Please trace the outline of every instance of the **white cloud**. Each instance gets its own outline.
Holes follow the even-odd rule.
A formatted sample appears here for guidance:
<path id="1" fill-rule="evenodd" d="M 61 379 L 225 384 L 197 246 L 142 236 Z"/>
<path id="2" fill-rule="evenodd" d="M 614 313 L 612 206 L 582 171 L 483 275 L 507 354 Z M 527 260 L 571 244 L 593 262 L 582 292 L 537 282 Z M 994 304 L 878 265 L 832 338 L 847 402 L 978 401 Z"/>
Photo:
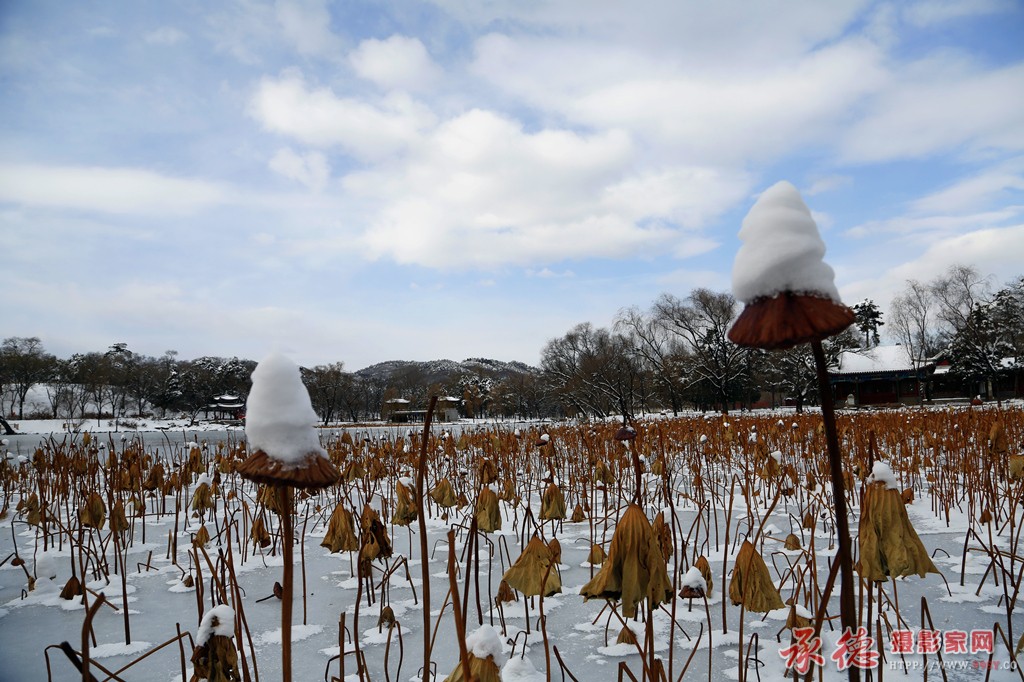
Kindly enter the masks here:
<path id="1" fill-rule="evenodd" d="M 940 56 L 918 62 L 902 70 L 866 109 L 864 116 L 851 125 L 838 146 L 846 161 L 860 163 L 923 158 L 962 149 L 985 152 L 991 149 L 1024 151 L 1024 63 L 987 71 L 956 57 Z"/>
<path id="2" fill-rule="evenodd" d="M 967 177 L 912 203 L 911 208 L 915 213 L 956 213 L 973 210 L 989 205 L 994 200 L 1013 201 L 1013 192 L 1024 192 L 1024 159 L 1019 159 L 1012 162 L 987 169 L 972 176 Z M 1024 204 L 1024 195 L 1015 197 L 1018 203 Z"/>
<path id="3" fill-rule="evenodd" d="M 173 27 L 167 26 L 163 26 L 146 34 L 143 38 L 147 43 L 164 46 L 172 46 L 187 39 L 187 35 L 181 31 Z"/>
<path id="4" fill-rule="evenodd" d="M 429 91 L 441 77 L 441 70 L 433 61 L 421 41 L 417 39 L 399 35 L 394 35 L 384 40 L 370 39 L 362 42 L 349 56 L 349 61 L 356 73 L 361 77 L 371 81 L 385 89 L 398 89 L 412 91 Z"/>
<path id="5" fill-rule="evenodd" d="M 400 151 L 416 140 L 423 131 L 435 125 L 435 117 L 428 108 L 404 94 L 394 93 L 373 102 L 355 98 L 339 97 L 329 88 L 308 86 L 300 72 L 290 71 L 277 78 L 263 77 L 250 102 L 249 113 L 268 130 L 314 146 L 326 147 L 338 146 L 362 159 L 379 159 Z"/>
<path id="6" fill-rule="evenodd" d="M 320 191 L 325 187 L 330 175 L 330 169 L 325 156 L 321 152 L 314 151 L 301 155 L 289 148 L 282 148 L 270 159 L 269 168 L 283 176 L 301 183 L 315 191 Z"/>
<path id="7" fill-rule="evenodd" d="M 338 50 L 341 44 L 340 39 L 331 32 L 331 19 L 326 0 L 276 0 L 275 5 L 275 14 L 286 38 L 301 55 L 329 55 Z"/>
<path id="8" fill-rule="evenodd" d="M 840 188 L 851 185 L 853 181 L 852 177 L 845 175 L 829 175 L 824 177 L 820 177 L 813 180 L 810 186 L 804 189 L 802 193 L 806 196 L 812 196 L 833 191 Z"/>
<path id="9" fill-rule="evenodd" d="M 839 286 L 845 301 L 855 301 L 870 297 L 885 308 L 893 297 L 904 289 L 907 280 L 929 281 L 955 264 L 973 265 L 981 273 L 993 276 L 995 282 L 1000 284 L 1021 273 L 1021 265 L 1024 261 L 1024 225 L 981 229 L 953 236 L 932 240 L 922 254 L 903 261 L 867 278 L 859 278 Z M 864 268 L 856 268 L 862 277 Z"/>
<path id="10" fill-rule="evenodd" d="M 746 193 L 746 186 L 734 187 L 730 173 L 710 168 L 669 168 L 657 173 L 635 175 L 636 151 L 628 135 L 617 131 L 588 135 L 562 130 L 525 131 L 519 122 L 491 111 L 473 110 L 446 122 L 419 143 L 407 160 L 346 176 L 342 184 L 350 195 L 376 207 L 371 213 L 362 241 L 370 258 L 389 258 L 401 263 L 443 268 L 466 268 L 553 263 L 567 258 L 653 256 L 670 247 L 689 254 L 704 252 L 714 245 L 698 235 L 680 234 L 679 227 L 698 229 Z"/>
<path id="11" fill-rule="evenodd" d="M 204 181 L 168 177 L 147 170 L 128 168 L 49 166 L 29 164 L 0 165 L 0 200 L 7 203 L 125 214 L 188 214 L 223 201 L 228 197 L 224 187 Z"/>
<path id="12" fill-rule="evenodd" d="M 916 241 L 936 235 L 948 236 L 954 233 L 961 233 L 972 228 L 1001 225 L 1019 216 L 1024 208 L 1010 206 L 999 210 L 987 212 L 956 215 L 947 215 L 943 214 L 920 216 L 907 215 L 882 220 L 870 221 L 856 226 L 846 231 L 846 235 L 855 238 L 876 237 L 886 234 L 904 235 L 912 238 Z"/>
<path id="13" fill-rule="evenodd" d="M 907 4 L 902 13 L 909 23 L 921 27 L 926 27 L 941 23 L 973 16 L 1006 12 L 1014 8 L 1014 3 L 1010 0 L 920 0 Z"/>
<path id="14" fill-rule="evenodd" d="M 687 158 L 690 162 L 740 165 L 755 160 L 768 160 L 813 143 L 829 143 L 863 97 L 876 91 L 888 80 L 880 50 L 868 41 L 851 39 L 790 59 L 772 58 L 725 73 L 714 67 L 696 68 L 678 58 L 661 59 L 656 53 L 588 40 L 559 40 L 552 38 L 516 38 L 493 34 L 477 41 L 474 72 L 510 94 L 546 111 L 553 111 L 575 122 L 600 129 L 610 127 L 626 129 L 669 158 Z"/>

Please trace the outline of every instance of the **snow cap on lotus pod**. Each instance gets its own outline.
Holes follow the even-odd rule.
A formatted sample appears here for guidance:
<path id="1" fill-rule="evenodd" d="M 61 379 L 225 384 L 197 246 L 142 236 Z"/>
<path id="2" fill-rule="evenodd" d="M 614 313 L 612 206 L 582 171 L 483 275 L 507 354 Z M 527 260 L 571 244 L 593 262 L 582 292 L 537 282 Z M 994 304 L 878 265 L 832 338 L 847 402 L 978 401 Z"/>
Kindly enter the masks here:
<path id="1" fill-rule="evenodd" d="M 809 210 L 793 185 L 784 181 L 772 186 L 761 195 L 744 220 L 739 235 L 743 243 L 736 257 L 733 272 L 733 294 L 747 305 L 727 335 L 737 345 L 767 349 L 781 349 L 826 338 L 838 333 L 853 323 L 855 317 L 852 310 L 842 304 L 834 282 L 834 270 L 823 261 L 825 247 Z"/>
<path id="2" fill-rule="evenodd" d="M 810 294 L 840 302 L 840 297 L 835 285 L 833 269 L 823 261 L 825 246 L 809 209 L 794 186 L 786 181 L 780 181 L 762 193 L 743 221 L 739 236 L 743 243 L 736 256 L 732 278 L 734 295 L 740 302 L 749 303 L 759 298 L 772 297 L 783 292 Z"/>

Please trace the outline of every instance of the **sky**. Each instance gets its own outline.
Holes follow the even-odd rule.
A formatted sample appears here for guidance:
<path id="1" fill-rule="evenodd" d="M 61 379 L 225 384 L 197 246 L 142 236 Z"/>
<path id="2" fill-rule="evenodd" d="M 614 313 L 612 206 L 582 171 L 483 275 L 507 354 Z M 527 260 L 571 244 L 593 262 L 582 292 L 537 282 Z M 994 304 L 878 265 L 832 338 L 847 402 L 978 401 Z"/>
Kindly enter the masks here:
<path id="1" fill-rule="evenodd" d="M 663 292 L 684 298 L 697 286 L 729 291 L 740 223 L 761 191 L 781 180 L 793 182 L 814 214 L 845 303 L 871 298 L 885 311 L 908 279 L 930 280 L 955 262 L 974 266 L 997 286 L 1024 272 L 1024 3 L 1020 0 L 943 0 L 884 2 L 858 0 L 650 0 L 646 1 L 440 0 L 90 2 L 0 1 L 0 336 L 36 336 L 59 358 L 123 343 L 139 354 L 260 358 L 277 349 L 308 366 L 341 361 L 352 371 L 381 361 L 479 357 L 538 363 L 544 345 L 581 321 L 608 327 L 623 307 L 647 308 Z"/>

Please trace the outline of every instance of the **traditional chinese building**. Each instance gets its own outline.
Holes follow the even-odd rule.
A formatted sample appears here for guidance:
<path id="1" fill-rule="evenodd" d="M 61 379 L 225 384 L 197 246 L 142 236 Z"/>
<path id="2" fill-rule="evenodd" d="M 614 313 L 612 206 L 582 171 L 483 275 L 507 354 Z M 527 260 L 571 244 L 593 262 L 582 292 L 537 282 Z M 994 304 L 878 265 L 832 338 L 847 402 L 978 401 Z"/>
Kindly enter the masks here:
<path id="1" fill-rule="evenodd" d="M 935 362 L 930 360 L 919 362 L 913 360 L 903 345 L 877 347 L 861 351 L 846 351 L 840 354 L 838 366 L 829 372 L 830 379 L 837 402 L 852 406 L 916 404 L 928 399 L 928 381 L 935 369 Z"/>

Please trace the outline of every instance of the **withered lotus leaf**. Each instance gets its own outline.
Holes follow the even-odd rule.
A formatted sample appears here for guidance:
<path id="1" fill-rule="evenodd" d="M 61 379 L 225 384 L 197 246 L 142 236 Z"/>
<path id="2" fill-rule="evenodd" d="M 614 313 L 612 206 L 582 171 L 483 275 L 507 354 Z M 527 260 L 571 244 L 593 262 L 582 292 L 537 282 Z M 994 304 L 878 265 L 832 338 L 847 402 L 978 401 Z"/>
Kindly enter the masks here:
<path id="1" fill-rule="evenodd" d="M 484 532 L 490 533 L 501 529 L 502 525 L 502 521 L 497 494 L 490 488 L 485 486 L 481 490 L 476 503 L 475 515 L 478 529 Z"/>
<path id="2" fill-rule="evenodd" d="M 546 489 L 541 502 L 541 508 L 539 516 L 540 520 L 561 520 L 565 518 L 566 514 L 566 505 L 563 494 L 559 487 L 552 482 Z"/>
<path id="3" fill-rule="evenodd" d="M 412 491 L 411 487 L 406 485 L 401 481 L 397 481 L 395 488 L 396 502 L 395 511 L 392 518 L 392 523 L 401 526 L 407 526 L 418 518 L 418 513 Z"/>
<path id="4" fill-rule="evenodd" d="M 354 551 L 359 549 L 359 542 L 355 532 L 354 515 L 339 502 L 332 513 L 325 536 L 321 543 L 332 554 L 341 551 Z"/>
<path id="5" fill-rule="evenodd" d="M 547 597 L 561 591 L 561 581 L 549 546 L 538 536 L 534 536 L 516 561 L 504 574 L 503 579 L 512 587 L 526 596 L 534 596 L 542 594 Z"/>
<path id="6" fill-rule="evenodd" d="M 579 591 L 586 599 L 597 598 L 621 600 L 621 608 L 623 616 L 631 618 L 636 616 L 637 605 L 646 598 L 652 606 L 669 601 L 672 597 L 672 587 L 668 578 L 665 560 L 661 553 L 651 525 L 641 508 L 636 504 L 631 504 L 621 518 L 614 532 L 606 559 L 598 573 Z"/>
<path id="7" fill-rule="evenodd" d="M 882 481 L 870 484 L 866 487 L 862 504 L 858 536 L 860 559 L 856 567 L 863 578 L 870 581 L 885 582 L 888 576 L 903 577 L 914 574 L 923 577 L 928 573 L 939 573 L 909 520 L 905 505 L 899 491 L 887 487 Z"/>
<path id="8" fill-rule="evenodd" d="M 729 595 L 734 605 L 743 605 L 749 611 L 763 613 L 784 607 L 784 605 L 767 567 L 763 559 L 750 542 L 745 540 L 742 545 L 736 559 L 729 587 Z"/>
<path id="9" fill-rule="evenodd" d="M 458 499 L 454 492 L 451 482 L 448 478 L 442 478 L 429 493 L 434 502 L 443 508 L 451 508 L 457 505 Z"/>

